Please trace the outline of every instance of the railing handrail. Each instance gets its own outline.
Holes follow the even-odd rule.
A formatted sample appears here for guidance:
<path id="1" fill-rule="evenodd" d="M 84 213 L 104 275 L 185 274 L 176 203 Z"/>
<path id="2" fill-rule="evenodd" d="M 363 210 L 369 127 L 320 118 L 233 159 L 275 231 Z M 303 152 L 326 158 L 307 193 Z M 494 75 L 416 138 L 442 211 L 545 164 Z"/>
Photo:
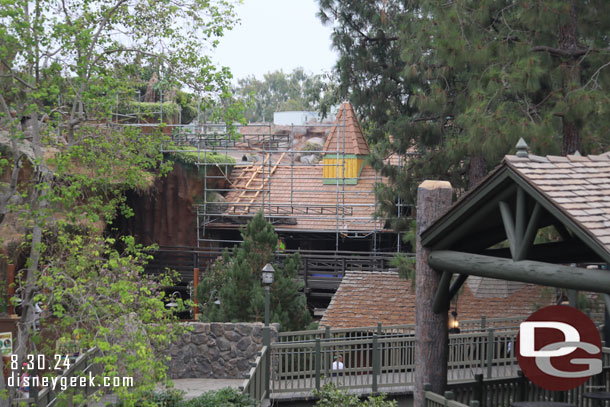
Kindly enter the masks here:
<path id="1" fill-rule="evenodd" d="M 44 407 L 56 405 L 58 399 L 66 390 L 61 390 L 57 391 L 50 387 L 45 387 L 34 395 L 32 395 L 27 399 L 18 399 L 18 403 L 24 403 L 38 407 Z M 97 354 L 99 350 L 97 347 L 93 347 L 77 357 L 77 359 L 72 363 L 68 369 L 58 376 L 58 382 L 63 377 L 71 377 L 75 371 L 86 371 L 91 368 L 94 364 L 91 360 Z"/>
<path id="2" fill-rule="evenodd" d="M 253 367 L 250 370 L 247 377 L 240 388 L 243 394 L 249 395 L 258 402 L 262 402 L 268 396 L 267 392 L 268 388 L 266 381 L 268 378 L 266 377 L 267 373 L 263 363 L 267 363 L 269 359 L 267 354 L 269 350 L 268 346 L 263 346 L 257 357 L 253 363 Z"/>
<path id="3" fill-rule="evenodd" d="M 330 333 L 346 333 L 355 332 L 376 331 L 380 326 L 364 326 L 366 327 L 348 328 L 330 328 Z M 309 334 L 313 335 L 320 334 L 324 335 L 326 333 L 326 329 L 319 329 L 315 330 L 291 331 L 284 332 L 280 332 L 279 335 L 280 337 L 291 336 L 308 335 Z M 400 325 L 382 325 L 381 328 L 385 330 L 388 329 L 415 329 L 415 324 L 402 324 Z"/>
<path id="4" fill-rule="evenodd" d="M 453 398 L 448 395 L 453 393 L 447 391 L 444 396 L 433 392 L 428 390 L 424 392 L 425 407 L 435 407 L 437 406 L 442 407 L 469 407 L 469 406 L 461 403 L 453 399 Z M 428 404 L 428 401 L 433 402 Z"/>
<path id="5" fill-rule="evenodd" d="M 283 338 L 304 336 L 311 335 L 310 339 L 303 338 L 295 340 L 294 342 L 314 341 L 318 337 L 321 339 L 328 339 L 324 337 L 329 334 L 331 338 L 337 334 L 358 333 L 367 332 L 372 334 L 394 329 L 395 330 L 399 329 L 415 331 L 415 324 L 403 324 L 399 325 L 383 325 L 348 328 L 336 328 L 281 332 L 279 334 L 280 342 Z M 486 318 L 484 327 L 464 329 L 464 332 L 450 335 L 467 335 L 478 332 L 479 333 L 486 332 L 488 328 L 493 328 L 497 332 L 502 332 L 513 331 L 519 328 L 511 326 L 509 327 L 496 326 L 495 323 L 507 322 L 521 320 L 525 320 L 528 316 L 517 316 L 515 317 L 508 317 Z M 460 324 L 468 326 L 477 324 L 482 325 L 482 318 L 475 320 L 471 320 L 461 321 Z M 284 340 L 283 342 L 293 342 Z"/>

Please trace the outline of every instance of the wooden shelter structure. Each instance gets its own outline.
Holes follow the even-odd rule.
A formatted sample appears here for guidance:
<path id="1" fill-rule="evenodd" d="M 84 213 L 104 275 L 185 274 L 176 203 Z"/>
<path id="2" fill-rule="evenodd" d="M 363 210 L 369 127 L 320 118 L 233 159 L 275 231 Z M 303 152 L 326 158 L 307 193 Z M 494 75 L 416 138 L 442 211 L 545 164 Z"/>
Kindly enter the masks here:
<path id="1" fill-rule="evenodd" d="M 428 261 L 432 267 L 443 272 L 442 282 L 434 303 L 434 311 L 441 312 L 469 275 L 525 282 L 548 286 L 610 294 L 610 272 L 602 267 L 610 262 L 610 153 L 585 157 L 574 155 L 565 157 L 528 155 L 525 143 L 519 142 L 517 155 L 507 155 L 502 164 L 474 189 L 457 202 L 448 212 L 422 233 L 422 244 L 431 250 Z M 560 238 L 555 241 L 535 244 L 535 239 L 539 230 L 546 227 L 553 227 Z M 573 267 L 578 264 L 601 266 L 591 268 Z M 460 275 L 450 287 L 452 273 Z M 504 241 L 508 247 L 496 247 Z"/>
<path id="2" fill-rule="evenodd" d="M 477 186 L 466 194 L 434 222 L 429 222 L 418 232 L 418 273 L 427 274 L 435 291 L 433 302 L 423 298 L 423 305 L 430 306 L 440 318 L 432 324 L 423 321 L 418 344 L 423 359 L 430 355 L 431 372 L 424 372 L 425 377 L 416 382 L 416 406 L 421 400 L 423 382 L 428 381 L 437 389 L 445 386 L 443 359 L 446 355 L 442 336 L 446 337 L 446 323 L 440 316 L 446 317 L 450 301 L 470 275 L 569 289 L 601 293 L 605 299 L 606 309 L 605 340 L 610 341 L 608 310 L 610 309 L 610 271 L 607 266 L 610 262 L 610 152 L 585 157 L 577 154 L 564 157 L 531 155 L 522 138 L 517 145 L 517 155 L 510 155 Z M 418 216 L 433 218 L 436 214 L 420 214 L 421 208 L 436 208 L 429 202 L 444 201 L 446 186 L 435 186 L 427 180 L 419 189 L 427 200 L 418 201 Z M 536 238 L 542 228 L 553 229 L 557 238 L 547 242 L 537 242 Z M 437 210 L 444 205 L 436 205 Z"/>

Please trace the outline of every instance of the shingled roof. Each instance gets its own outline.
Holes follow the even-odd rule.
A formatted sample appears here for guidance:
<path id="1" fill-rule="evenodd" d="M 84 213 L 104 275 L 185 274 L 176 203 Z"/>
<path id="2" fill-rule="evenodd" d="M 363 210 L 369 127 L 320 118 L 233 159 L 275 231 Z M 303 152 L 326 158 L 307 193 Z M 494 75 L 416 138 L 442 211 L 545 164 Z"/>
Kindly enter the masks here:
<path id="1" fill-rule="evenodd" d="M 494 249 L 490 247 L 507 238 L 504 223 L 498 203 L 503 202 L 516 212 L 517 193 L 521 191 L 525 197 L 525 217 L 529 218 L 535 204 L 541 207 L 537 228 L 553 225 L 561 235 L 561 241 L 534 244 L 524 259 L 558 264 L 575 263 L 610 263 L 610 152 L 585 157 L 578 154 L 565 156 L 538 156 L 527 153 L 527 147 L 523 141 L 517 155 L 507 155 L 500 165 L 474 188 L 465 194 L 443 215 L 421 234 L 423 245 L 433 250 L 452 250 L 507 258 L 511 256 L 507 249 Z"/>
<path id="2" fill-rule="evenodd" d="M 352 106 L 349 102 L 343 102 L 341 105 L 336 117 L 335 124 L 326 140 L 323 151 L 330 154 L 339 152 L 340 153 L 360 155 L 369 155 L 369 147 Z"/>
<path id="3" fill-rule="evenodd" d="M 610 252 L 610 151 L 603 154 L 584 156 L 577 155 L 559 156 L 548 156 L 544 157 L 532 155 L 521 157 L 514 155 L 505 156 L 505 162 L 508 166 L 534 186 L 561 210 L 577 223 Z"/>
<path id="4" fill-rule="evenodd" d="M 346 274 L 332 299 L 320 324 L 336 328 L 348 328 L 374 326 L 379 322 L 385 325 L 415 324 L 415 291 L 411 281 L 399 278 L 398 274 L 393 272 L 371 272 L 351 271 Z M 485 279 L 485 288 L 479 287 L 475 296 L 469 284 L 465 285 L 458 298 L 457 308 L 459 321 L 480 319 L 483 315 L 489 318 L 520 316 L 527 316 L 540 307 L 553 303 L 553 292 L 536 285 L 520 284 L 508 293 L 505 289 L 506 281 Z"/>
<path id="5" fill-rule="evenodd" d="M 228 209 L 226 215 L 255 215 L 264 206 L 266 214 L 275 217 L 275 230 L 293 230 L 326 232 L 339 230 L 345 232 L 384 230 L 384 220 L 375 218 L 375 198 L 374 187 L 375 183 L 385 181 L 384 177 L 378 176 L 370 166 L 364 166 L 357 185 L 323 185 L 322 180 L 323 165 L 315 165 L 279 165 L 265 183 L 264 192 L 240 199 L 243 192 L 260 187 L 261 180 L 248 184 L 248 177 L 241 174 L 246 166 L 236 166 L 231 175 L 233 188 L 225 197 Z M 220 221 L 210 225 L 211 228 L 237 227 L 236 225 L 224 224 Z M 231 204 L 240 201 L 240 206 Z"/>

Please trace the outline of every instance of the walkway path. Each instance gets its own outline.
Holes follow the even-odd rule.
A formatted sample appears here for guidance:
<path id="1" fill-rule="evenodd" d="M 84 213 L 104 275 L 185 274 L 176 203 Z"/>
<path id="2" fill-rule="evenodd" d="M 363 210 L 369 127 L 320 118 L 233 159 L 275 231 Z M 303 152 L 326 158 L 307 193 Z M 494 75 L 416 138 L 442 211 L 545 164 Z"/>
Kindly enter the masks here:
<path id="1" fill-rule="evenodd" d="M 244 380 L 242 379 L 206 379 L 193 378 L 189 379 L 176 379 L 172 380 L 176 389 L 185 391 L 185 399 L 189 399 L 194 398 L 210 390 L 218 390 L 227 387 L 237 388 L 243 384 Z"/>

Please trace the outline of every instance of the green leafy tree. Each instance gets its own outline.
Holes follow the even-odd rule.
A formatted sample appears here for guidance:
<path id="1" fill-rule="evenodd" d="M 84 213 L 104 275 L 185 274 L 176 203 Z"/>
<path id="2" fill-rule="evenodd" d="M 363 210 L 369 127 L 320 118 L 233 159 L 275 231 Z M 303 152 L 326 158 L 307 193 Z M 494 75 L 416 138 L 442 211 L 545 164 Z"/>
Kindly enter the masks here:
<path id="1" fill-rule="evenodd" d="M 210 272 L 202 281 L 198 288 L 197 295 L 202 307 L 203 318 L 212 321 L 262 321 L 264 317 L 264 304 L 265 292 L 261 280 L 261 270 L 268 263 L 273 261 L 278 239 L 272 225 L 264 219 L 263 213 L 257 213 L 247 225 L 242 234 L 242 243 L 234 249 L 230 256 L 226 250 L 221 259 L 215 262 Z M 311 321 L 311 316 L 307 308 L 305 296 L 301 293 L 302 283 L 297 282 L 297 274 L 300 267 L 300 256 L 287 256 L 282 266 L 276 266 L 274 281 L 270 289 L 270 320 L 281 324 L 282 330 L 296 330 L 306 328 Z"/>
<path id="2" fill-rule="evenodd" d="M 316 110 L 318 101 L 326 86 L 324 78 L 320 75 L 309 75 L 301 68 L 296 68 L 293 72 L 286 74 L 282 70 L 266 73 L 261 81 L 252 76 L 238 80 L 238 84 L 234 90 L 235 94 L 251 103 L 245 113 L 246 119 L 251 122 L 273 121 L 273 113 L 280 111 L 309 111 Z"/>
<path id="3" fill-rule="evenodd" d="M 234 24 L 233 6 L 226 0 L 187 0 L 179 3 L 173 2 L 122 0 L 105 1 L 9 0 L 0 5 L 0 134 L 2 173 L 8 177 L 0 186 L 0 230 L 10 225 L 23 233 L 23 245 L 28 254 L 20 285 L 22 314 L 18 324 L 16 351 L 19 359 L 42 350 L 36 328 L 35 303 L 40 302 L 48 312 L 61 319 L 66 338 L 78 336 L 84 346 L 98 345 L 106 373 L 117 374 L 117 368 L 129 372 L 141 366 L 143 371 L 136 385 L 149 386 L 164 378 L 164 367 L 153 348 L 170 339 L 171 328 L 164 333 L 145 326 L 151 322 L 163 324 L 172 320 L 162 305 L 162 293 L 151 286 L 138 284 L 143 258 L 131 239 L 121 239 L 126 251 L 117 252 L 113 242 L 103 238 L 103 231 L 119 212 L 130 215 L 123 193 L 126 189 L 146 189 L 154 176 L 166 173 L 169 167 L 161 161 L 160 146 L 165 140 L 161 135 L 141 134 L 133 128 L 114 127 L 108 123 L 118 95 L 133 93 L 130 77 L 134 61 L 143 66 L 157 66 L 163 86 L 189 89 L 202 95 L 228 95 L 230 73 L 213 65 L 206 51 L 216 46 L 218 37 Z M 136 390 L 114 389 L 133 405 L 138 394 Z M 135 354 L 117 359 L 123 349 L 130 349 Z"/>

